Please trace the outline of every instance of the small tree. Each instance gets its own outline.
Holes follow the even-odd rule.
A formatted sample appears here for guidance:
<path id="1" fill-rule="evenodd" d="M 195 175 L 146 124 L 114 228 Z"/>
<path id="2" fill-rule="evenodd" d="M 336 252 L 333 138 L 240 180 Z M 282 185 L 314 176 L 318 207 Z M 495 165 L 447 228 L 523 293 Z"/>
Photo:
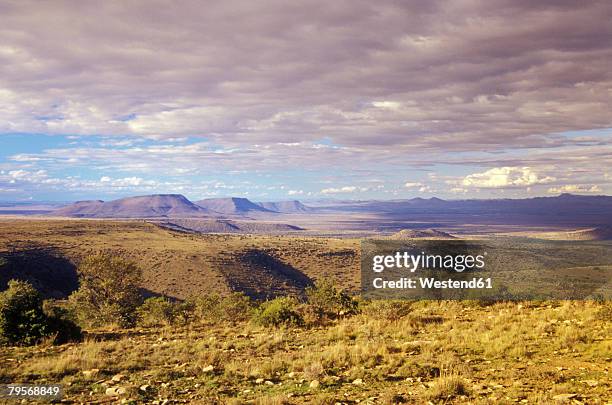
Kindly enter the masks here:
<path id="1" fill-rule="evenodd" d="M 114 324 L 124 327 L 133 326 L 137 318 L 136 310 L 142 302 L 139 286 L 142 275 L 141 269 L 134 263 L 120 257 L 100 253 L 88 257 L 83 260 L 78 268 L 79 280 L 79 289 L 71 295 L 70 300 L 81 323 L 91 326 Z"/>
<path id="2" fill-rule="evenodd" d="M 42 338 L 50 334 L 50 330 L 46 316 L 43 311 L 42 305 L 43 301 L 37 290 L 30 284 L 24 281 L 10 280 L 8 284 L 8 289 L 0 294 L 0 339 L 3 344 L 14 345 L 31 345 L 37 343 Z"/>
<path id="3" fill-rule="evenodd" d="M 357 312 L 358 303 L 349 295 L 343 291 L 337 289 L 333 282 L 327 279 L 324 279 L 316 283 L 314 287 L 308 287 L 306 290 L 307 301 L 311 309 L 314 313 L 316 317 L 323 318 L 329 318 L 333 319 L 341 316 L 353 314 Z"/>
<path id="4" fill-rule="evenodd" d="M 44 338 L 53 338 L 53 343 L 63 343 L 81 338 L 81 330 L 62 313 L 45 311 L 42 298 L 38 291 L 30 284 L 24 281 L 10 280 L 8 284 L 8 289 L 0 293 L 0 343 L 8 345 L 34 345 Z"/>

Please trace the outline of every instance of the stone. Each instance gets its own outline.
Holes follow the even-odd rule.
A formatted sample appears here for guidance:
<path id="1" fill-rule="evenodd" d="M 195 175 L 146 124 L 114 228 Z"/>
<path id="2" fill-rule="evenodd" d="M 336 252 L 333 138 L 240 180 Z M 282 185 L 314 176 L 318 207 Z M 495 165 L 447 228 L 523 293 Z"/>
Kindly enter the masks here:
<path id="1" fill-rule="evenodd" d="M 359 378 L 357 379 L 356 379 L 351 383 L 354 385 L 362 385 L 364 384 L 363 379 Z"/>
<path id="2" fill-rule="evenodd" d="M 106 389 L 105 394 L 109 396 L 117 396 L 122 395 L 126 393 L 126 389 L 122 387 L 110 387 Z"/>
<path id="3" fill-rule="evenodd" d="M 265 380 L 262 378 L 257 378 L 255 381 L 256 384 L 263 384 Z"/>
<path id="4" fill-rule="evenodd" d="M 100 370 L 98 369 L 93 369 L 89 370 L 86 370 L 82 371 L 82 373 L 85 377 L 90 378 L 92 378 L 98 375 Z"/>
<path id="5" fill-rule="evenodd" d="M 318 388 L 320 386 L 320 382 L 317 380 L 312 380 L 309 385 L 309 388 L 314 389 Z"/>
<path id="6" fill-rule="evenodd" d="M 139 386 L 140 391 L 147 392 L 149 390 L 151 386 L 147 384 L 146 384 Z"/>
<path id="7" fill-rule="evenodd" d="M 121 374 L 117 374 L 113 376 L 111 380 L 115 382 L 119 382 L 123 381 L 126 377 L 125 375 Z"/>
<path id="8" fill-rule="evenodd" d="M 274 383 L 272 381 L 268 380 L 264 381 L 264 384 L 267 385 L 274 385 Z"/>
<path id="9" fill-rule="evenodd" d="M 202 371 L 205 373 L 210 373 L 214 371 L 214 367 L 213 365 L 209 365 L 207 366 L 202 368 Z"/>
<path id="10" fill-rule="evenodd" d="M 573 398 L 577 397 L 577 394 L 569 393 L 563 393 L 565 394 L 560 394 L 553 396 L 553 400 L 558 401 L 568 401 Z"/>

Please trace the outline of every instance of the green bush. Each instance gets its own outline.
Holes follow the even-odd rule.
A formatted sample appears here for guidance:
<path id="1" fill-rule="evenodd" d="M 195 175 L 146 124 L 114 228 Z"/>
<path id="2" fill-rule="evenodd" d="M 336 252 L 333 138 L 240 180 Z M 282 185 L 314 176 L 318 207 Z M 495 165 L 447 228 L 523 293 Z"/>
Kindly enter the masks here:
<path id="1" fill-rule="evenodd" d="M 8 282 L 8 289 L 0 294 L 0 343 L 7 345 L 30 345 L 38 343 L 43 339 L 53 337 L 53 343 L 63 343 L 68 341 L 80 339 L 81 331 L 72 321 L 59 312 L 47 314 L 43 308 L 43 301 L 38 291 L 30 283 L 14 280 Z"/>
<path id="2" fill-rule="evenodd" d="M 76 341 L 80 341 L 82 338 L 82 330 L 75 322 L 74 315 L 66 306 L 58 303 L 57 301 L 48 300 L 43 303 L 43 312 L 47 315 L 50 328 L 54 335 L 54 343 L 59 344 Z"/>
<path id="3" fill-rule="evenodd" d="M 280 297 L 263 303 L 256 309 L 252 318 L 253 323 L 260 326 L 268 327 L 272 326 L 276 327 L 285 325 L 290 326 L 301 326 L 304 322 L 302 316 L 297 310 L 297 301 L 290 297 Z"/>
<path id="4" fill-rule="evenodd" d="M 78 268 L 79 280 L 79 289 L 70 296 L 70 301 L 80 323 L 87 326 L 118 325 L 122 327 L 133 326 L 137 319 L 136 310 L 142 302 L 142 297 L 139 287 L 142 273 L 140 268 L 134 263 L 123 258 L 99 253 L 88 257 L 83 260 Z"/>
<path id="5" fill-rule="evenodd" d="M 166 297 L 153 297 L 145 300 L 141 306 L 137 309 L 138 322 L 144 326 L 156 326 L 165 325 L 184 324 L 190 319 L 193 312 L 193 306 L 187 302 L 174 302 Z"/>
<path id="6" fill-rule="evenodd" d="M 355 314 L 358 309 L 358 305 L 357 301 L 344 291 L 338 290 L 334 284 L 329 280 L 324 279 L 317 283 L 312 287 L 306 289 L 307 302 L 311 312 L 320 319 L 326 318 L 333 319 L 343 316 Z"/>
<path id="7" fill-rule="evenodd" d="M 212 322 L 224 321 L 227 322 L 235 322 L 247 320 L 251 316 L 253 308 L 250 298 L 243 293 L 239 292 L 235 292 L 223 297 L 217 294 L 209 294 L 190 299 L 193 304 L 195 316 L 198 320 Z"/>

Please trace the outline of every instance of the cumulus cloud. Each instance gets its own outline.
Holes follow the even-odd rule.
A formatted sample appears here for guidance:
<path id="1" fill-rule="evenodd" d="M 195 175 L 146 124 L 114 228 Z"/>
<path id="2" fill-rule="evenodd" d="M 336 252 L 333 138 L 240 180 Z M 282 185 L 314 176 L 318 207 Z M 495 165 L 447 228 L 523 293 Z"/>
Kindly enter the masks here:
<path id="1" fill-rule="evenodd" d="M 237 1 L 209 2 L 205 8 L 197 1 L 186 1 L 170 14 L 164 5 L 141 1 L 74 4 L 70 1 L 47 3 L 23 1 L 2 5 L 0 59 L 0 131 L 75 134 L 132 134 L 150 137 L 204 136 L 223 143 L 300 142 L 327 136 L 337 144 L 374 147 L 393 146 L 396 153 L 417 146 L 438 149 L 476 150 L 484 145 L 490 150 L 510 145 L 540 147 L 564 141 L 557 132 L 610 126 L 610 63 L 612 27 L 608 24 L 612 6 L 609 2 L 512 2 L 496 0 L 488 2 L 392 1 L 287 2 Z"/>
<path id="2" fill-rule="evenodd" d="M 288 195 L 293 196 L 299 195 L 303 195 L 304 193 L 304 191 L 302 190 L 289 190 L 288 193 Z"/>
<path id="3" fill-rule="evenodd" d="M 499 168 L 493 168 L 481 173 L 475 173 L 467 176 L 462 180 L 462 185 L 467 187 L 486 188 L 498 188 L 521 187 L 525 187 L 538 184 L 545 184 L 555 180 L 553 177 L 540 175 L 535 172 L 529 167 L 501 167 Z"/>
<path id="4" fill-rule="evenodd" d="M 485 2 L 340 0 L 335 2 L 222 1 L 200 2 L 188 0 L 168 13 L 167 4 L 145 1 L 91 3 L 62 0 L 46 3 L 25 0 L 1 4 L 0 51 L 0 134 L 28 133 L 73 135 L 75 147 L 60 146 L 33 153 L 14 153 L 5 169 L 52 173 L 59 168 L 91 167 L 115 181 L 118 187 L 145 187 L 150 172 L 184 176 L 232 170 L 273 173 L 290 165 L 311 170 L 349 173 L 330 184 L 355 184 L 385 173 L 391 165 L 405 178 L 413 174 L 408 169 L 430 169 L 437 164 L 471 168 L 475 173 L 447 184 L 456 191 L 475 188 L 498 189 L 550 185 L 553 176 L 555 187 L 595 185 L 609 192 L 610 178 L 604 179 L 600 168 L 612 165 L 609 131 L 578 136 L 568 131 L 597 130 L 612 127 L 609 111 L 612 104 L 612 43 L 612 3 L 603 1 L 563 2 L 522 2 L 495 0 Z M 440 190 L 436 184 L 404 186 L 399 178 L 393 186 L 405 192 Z M 176 145 L 142 142 L 146 138 L 164 143 L 196 138 L 195 142 Z M 102 145 L 87 144 L 88 135 L 105 135 Z M 70 181 L 47 175 L 46 182 Z M 332 194 L 349 186 L 325 189 Z"/>

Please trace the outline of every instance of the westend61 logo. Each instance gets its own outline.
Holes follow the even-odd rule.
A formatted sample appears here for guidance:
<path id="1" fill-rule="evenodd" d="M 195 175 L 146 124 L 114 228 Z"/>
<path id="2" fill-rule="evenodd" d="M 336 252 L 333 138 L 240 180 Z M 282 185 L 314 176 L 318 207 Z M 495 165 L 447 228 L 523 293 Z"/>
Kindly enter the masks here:
<path id="1" fill-rule="evenodd" d="M 414 273 L 418 268 L 431 269 L 438 269 L 453 270 L 456 272 L 461 272 L 472 269 L 483 269 L 485 266 L 485 260 L 486 252 L 479 255 L 456 255 L 426 254 L 425 252 L 415 255 L 406 251 L 402 252 L 399 251 L 392 255 L 375 255 L 372 259 L 372 270 L 377 273 L 389 268 L 404 269 Z"/>
<path id="2" fill-rule="evenodd" d="M 561 242 L 499 237 L 482 240 L 380 240 L 366 239 L 361 242 L 361 288 L 364 298 L 457 300 L 468 299 L 496 300 L 589 299 L 612 299 L 612 289 L 610 273 L 612 266 L 612 251 L 609 244 L 603 243 L 583 244 L 579 250 L 571 244 Z"/>

